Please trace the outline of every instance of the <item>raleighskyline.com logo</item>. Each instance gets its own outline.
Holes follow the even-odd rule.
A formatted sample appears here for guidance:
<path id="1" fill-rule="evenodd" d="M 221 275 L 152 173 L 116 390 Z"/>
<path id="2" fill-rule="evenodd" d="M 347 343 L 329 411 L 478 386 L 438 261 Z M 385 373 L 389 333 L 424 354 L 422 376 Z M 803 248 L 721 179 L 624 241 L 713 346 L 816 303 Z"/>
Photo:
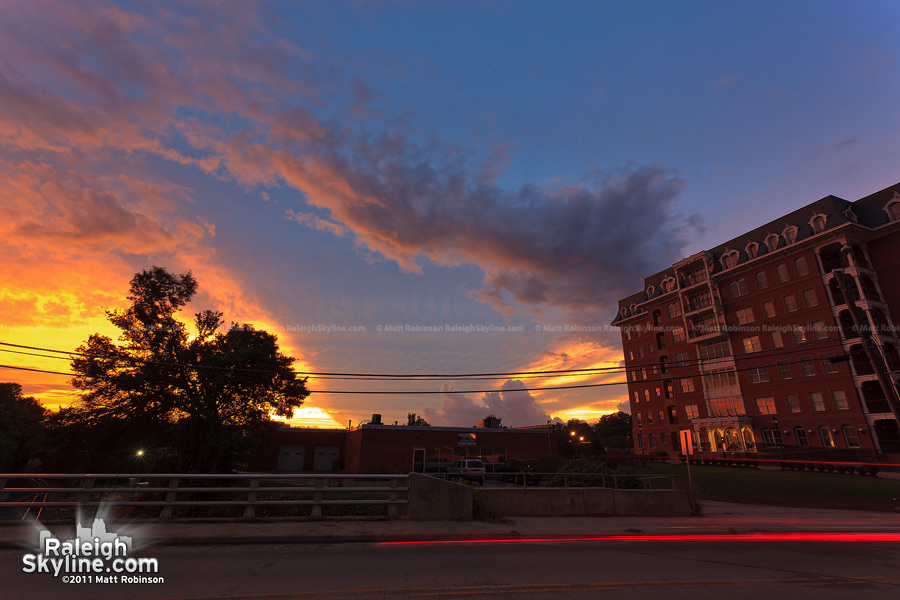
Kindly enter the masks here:
<path id="1" fill-rule="evenodd" d="M 23 572 L 28 573 L 48 574 L 64 583 L 83 584 L 145 584 L 164 583 L 164 578 L 156 575 L 159 570 L 157 558 L 131 557 L 132 538 L 107 531 L 103 519 L 96 518 L 91 528 L 83 527 L 78 522 L 75 538 L 63 541 L 46 530 L 40 533 L 39 553 L 23 555 Z"/>

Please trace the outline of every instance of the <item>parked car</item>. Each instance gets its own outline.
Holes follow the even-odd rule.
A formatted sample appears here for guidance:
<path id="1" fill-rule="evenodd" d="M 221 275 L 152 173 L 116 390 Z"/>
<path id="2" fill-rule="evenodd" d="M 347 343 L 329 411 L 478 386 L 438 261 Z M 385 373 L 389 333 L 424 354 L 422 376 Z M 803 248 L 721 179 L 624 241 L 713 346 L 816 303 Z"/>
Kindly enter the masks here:
<path id="1" fill-rule="evenodd" d="M 523 484 L 527 481 L 528 483 L 537 484 L 540 480 L 540 476 L 536 474 L 537 468 L 537 460 L 531 459 L 512 458 L 508 460 L 503 464 L 501 479 Z"/>
<path id="2" fill-rule="evenodd" d="M 447 474 L 461 476 L 466 479 L 476 479 L 480 480 L 484 478 L 486 471 L 485 463 L 479 459 L 464 459 L 455 461 L 447 470 Z"/>

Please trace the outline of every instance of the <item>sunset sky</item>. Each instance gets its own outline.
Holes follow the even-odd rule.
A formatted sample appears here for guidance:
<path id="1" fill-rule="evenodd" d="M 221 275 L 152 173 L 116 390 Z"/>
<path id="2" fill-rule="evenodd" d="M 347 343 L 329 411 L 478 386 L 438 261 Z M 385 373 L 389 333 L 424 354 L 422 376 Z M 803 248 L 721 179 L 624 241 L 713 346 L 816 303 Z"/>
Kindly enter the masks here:
<path id="1" fill-rule="evenodd" d="M 627 404 L 624 385 L 524 392 L 525 388 L 621 382 L 622 375 L 468 380 L 453 374 L 616 367 L 622 359 L 618 332 L 609 328 L 618 299 L 641 289 L 643 277 L 830 193 L 852 201 L 900 181 L 900 3 L 893 1 L 523 1 L 71 2 L 0 0 L 0 342 L 71 351 L 95 331 L 113 335 L 103 310 L 122 306 L 132 274 L 155 265 L 195 275 L 201 290 L 185 315 L 209 308 L 275 333 L 300 372 L 441 375 L 417 382 L 309 378 L 312 393 L 296 423 L 343 427 L 381 413 L 389 424 L 415 411 L 434 425 L 470 425 L 491 412 L 513 427 L 575 417 L 592 421 Z M 16 381 L 51 408 L 74 399 L 66 376 L 1 368 L 0 381 Z M 69 362 L 0 349 L 0 364 L 66 372 Z M 375 396 L 361 391 L 423 391 Z"/>

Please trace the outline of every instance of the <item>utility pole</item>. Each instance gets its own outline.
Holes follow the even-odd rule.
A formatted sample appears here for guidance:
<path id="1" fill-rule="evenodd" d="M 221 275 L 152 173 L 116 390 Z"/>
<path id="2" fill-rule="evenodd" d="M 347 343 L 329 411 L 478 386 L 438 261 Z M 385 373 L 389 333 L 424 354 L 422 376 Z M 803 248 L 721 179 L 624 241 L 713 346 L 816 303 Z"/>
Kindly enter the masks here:
<path id="1" fill-rule="evenodd" d="M 848 306 L 853 323 L 859 333 L 863 348 L 874 369 L 885 396 L 890 406 L 895 419 L 900 427 L 900 395 L 894 382 L 888 371 L 881 351 L 872 339 L 871 328 L 868 318 L 856 304 L 856 298 L 851 297 L 846 281 L 847 274 L 844 268 L 833 270 L 840 289 Z M 842 264 L 845 268 L 849 265 L 849 258 L 852 253 L 852 247 L 845 245 L 841 248 Z M 854 289 L 860 289 L 857 284 Z"/>

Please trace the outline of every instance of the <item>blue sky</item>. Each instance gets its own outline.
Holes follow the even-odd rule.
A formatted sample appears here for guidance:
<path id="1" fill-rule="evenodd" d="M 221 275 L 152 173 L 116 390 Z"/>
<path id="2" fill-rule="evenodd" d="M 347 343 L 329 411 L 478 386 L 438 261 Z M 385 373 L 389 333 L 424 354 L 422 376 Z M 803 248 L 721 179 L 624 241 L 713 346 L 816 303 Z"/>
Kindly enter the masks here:
<path id="1" fill-rule="evenodd" d="M 895 2 L 444 2 L 66 3 L 10 2 L 0 29 L 0 170 L 8 185 L 0 200 L 4 218 L 0 340 L 70 350 L 103 325 L 102 310 L 120 303 L 132 273 L 155 264 L 196 274 L 202 292 L 191 308 L 221 308 L 229 319 L 273 328 L 302 371 L 444 374 L 610 366 L 621 360 L 616 333 L 584 330 L 609 323 L 618 298 L 639 289 L 643 276 L 831 193 L 851 201 L 897 182 L 900 84 Z M 416 411 L 437 424 L 467 425 L 491 412 L 518 426 L 552 417 L 595 419 L 625 402 L 624 386 L 572 390 L 516 391 L 517 387 L 622 381 L 615 377 L 476 382 L 451 379 L 387 387 L 441 392 L 410 396 L 334 395 L 323 390 L 372 390 L 372 382 L 311 381 L 310 423 L 360 421 L 379 411 L 389 423 Z M 19 381 L 50 406 L 72 399 L 64 377 L 35 374 Z M 59 369 L 60 362 L 4 355 L 4 363 Z M 365 332 L 296 332 L 297 326 L 365 327 Z M 445 328 L 445 332 L 377 331 L 392 326 Z M 482 325 L 489 332 L 449 332 L 452 326 Z M 462 395 L 452 391 L 486 388 L 497 392 Z"/>

